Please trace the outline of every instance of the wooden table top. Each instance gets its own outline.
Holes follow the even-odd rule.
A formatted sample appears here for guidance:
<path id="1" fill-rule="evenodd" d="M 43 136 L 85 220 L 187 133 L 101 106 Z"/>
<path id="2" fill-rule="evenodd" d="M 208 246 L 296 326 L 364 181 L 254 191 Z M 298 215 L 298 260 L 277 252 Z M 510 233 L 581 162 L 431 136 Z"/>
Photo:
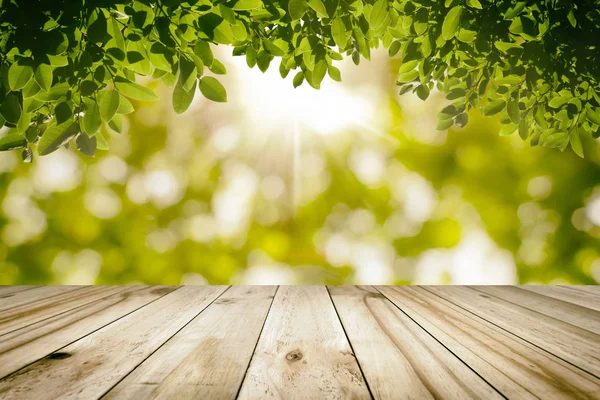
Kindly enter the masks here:
<path id="1" fill-rule="evenodd" d="M 167 398 L 222 399 L 245 398 L 420 399 L 438 398 L 457 399 L 600 398 L 600 287 L 568 286 L 429 286 L 425 287 L 361 286 L 180 286 L 0 286 L 0 399 L 106 398 L 111 399 Z"/>

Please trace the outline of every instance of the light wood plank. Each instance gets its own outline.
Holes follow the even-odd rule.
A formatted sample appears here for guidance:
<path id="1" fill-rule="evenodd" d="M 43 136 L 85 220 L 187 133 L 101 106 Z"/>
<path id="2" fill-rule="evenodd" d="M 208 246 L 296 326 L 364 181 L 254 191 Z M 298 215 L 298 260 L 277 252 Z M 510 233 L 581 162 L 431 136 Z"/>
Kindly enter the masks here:
<path id="1" fill-rule="evenodd" d="M 283 286 L 278 289 L 249 368 L 241 388 L 239 399 L 263 399 L 267 398 L 306 399 L 326 398 L 335 399 L 369 399 L 370 395 L 325 287 L 321 286 Z"/>
<path id="2" fill-rule="evenodd" d="M 41 286 L 43 287 L 38 287 L 31 290 L 21 291 L 14 293 L 14 296 L 10 296 L 5 298 L 0 298 L 0 311 L 11 309 L 32 304 L 38 301 L 43 300 L 47 301 L 50 299 L 68 292 L 85 289 L 87 286 Z"/>
<path id="3" fill-rule="evenodd" d="M 110 389 L 221 294 L 227 288 L 221 286 L 181 287 L 133 313 L 63 348 L 58 352 L 32 364 L 16 373 L 0 380 L 0 398 L 14 399 L 18 398 L 37 399 L 59 398 L 72 399 L 86 399 L 99 397 Z"/>
<path id="4" fill-rule="evenodd" d="M 600 336 L 588 331 L 498 298 L 490 296 L 467 287 L 451 286 L 429 286 L 428 290 L 449 301 L 508 331 L 571 363 L 600 378 Z"/>
<path id="5" fill-rule="evenodd" d="M 261 286 L 247 287 L 237 286 L 231 288 L 129 375 L 107 394 L 106 399 L 234 399 L 239 389 L 248 366 L 276 290 L 275 286 Z"/>
<path id="6" fill-rule="evenodd" d="M 518 287 L 512 286 L 475 286 L 471 288 L 479 291 L 543 314 L 600 335 L 600 312 L 596 311 L 570 303 L 555 299 L 539 294 L 523 290 Z"/>
<path id="7" fill-rule="evenodd" d="M 16 286 L 0 286 L 0 298 L 4 298 L 13 297 L 15 293 L 33 289 L 34 289 L 40 286 L 26 285 L 20 285 Z"/>
<path id="8" fill-rule="evenodd" d="M 340 287 L 328 287 L 333 301 L 373 396 L 378 399 L 419 398 L 424 399 L 454 398 L 469 399 L 499 399 L 503 398 L 495 389 L 482 379 L 386 298 L 372 287 L 338 286 Z"/>
<path id="9" fill-rule="evenodd" d="M 0 336 L 21 328 L 26 326 L 97 300 L 128 289 L 124 286 L 90 286 L 84 287 L 79 290 L 70 291 L 33 302 L 0 311 Z"/>
<path id="10" fill-rule="evenodd" d="M 0 378 L 4 377 L 31 363 L 52 353 L 63 347 L 143 306 L 176 289 L 175 287 L 139 287 L 129 286 L 115 294 L 89 303 L 4 335 L 0 337 Z"/>
<path id="11" fill-rule="evenodd" d="M 597 399 L 600 392 L 600 380 L 566 362 L 511 334 L 459 307 L 420 287 L 376 287 L 389 299 L 482 377 L 508 398 L 523 399 L 549 398 L 556 399 Z"/>
<path id="12" fill-rule="evenodd" d="M 519 286 L 524 290 L 534 292 L 545 296 L 571 303 L 597 311 L 600 311 L 600 294 L 584 293 L 570 287 L 558 286 L 523 285 L 525 286 Z"/>
<path id="13" fill-rule="evenodd" d="M 574 290 L 579 290 L 593 295 L 600 296 L 600 285 L 573 285 L 571 286 L 561 286 Z"/>

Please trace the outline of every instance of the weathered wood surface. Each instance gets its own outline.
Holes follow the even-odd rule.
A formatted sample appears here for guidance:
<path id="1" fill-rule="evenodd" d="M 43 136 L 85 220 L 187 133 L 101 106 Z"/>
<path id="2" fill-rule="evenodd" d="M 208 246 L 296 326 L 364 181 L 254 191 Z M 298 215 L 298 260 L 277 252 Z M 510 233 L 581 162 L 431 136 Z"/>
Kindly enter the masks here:
<path id="1" fill-rule="evenodd" d="M 104 398 L 109 399 L 261 399 L 265 398 L 300 399 L 326 398 L 337 399 L 432 399 L 505 398 L 600 399 L 600 287 L 562 286 L 551 287 L 479 286 L 470 287 L 316 286 L 205 286 L 155 287 L 141 286 L 55 287 L 1 286 L 0 291 L 0 399 Z"/>

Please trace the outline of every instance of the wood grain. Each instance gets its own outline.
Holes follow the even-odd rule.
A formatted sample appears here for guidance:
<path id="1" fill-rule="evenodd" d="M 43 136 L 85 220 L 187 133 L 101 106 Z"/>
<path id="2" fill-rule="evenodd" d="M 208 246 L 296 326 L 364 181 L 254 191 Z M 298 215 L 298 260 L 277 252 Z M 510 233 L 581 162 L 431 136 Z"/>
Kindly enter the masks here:
<path id="1" fill-rule="evenodd" d="M 370 395 L 360 370 L 332 304 L 326 289 L 321 286 L 281 286 L 277 292 L 239 395 L 240 399 L 265 399 L 272 398 L 295 399 L 314 399 L 318 398 L 341 399 L 369 399 Z"/>
<path id="2" fill-rule="evenodd" d="M 449 302 L 422 288 L 416 287 L 376 287 L 380 291 L 454 354 L 508 398 L 523 399 L 549 398 L 556 399 L 595 399 L 600 391 L 600 380 L 579 369 Z"/>
<path id="3" fill-rule="evenodd" d="M 517 336 L 567 361 L 600 378 L 600 348 L 598 335 L 545 315 L 495 297 L 490 296 L 467 287 L 451 286 L 444 287 L 436 286 L 431 286 L 426 289 L 467 310 Z"/>
<path id="4" fill-rule="evenodd" d="M 202 287 L 182 287 L 174 291 L 170 289 L 155 289 L 158 293 L 171 292 L 139 310 L 79 340 L 11 375 L 0 381 L 0 398 L 9 398 L 46 399 L 50 398 L 81 399 L 95 398 L 104 394 L 132 370 L 226 290 L 224 286 L 204 286 Z"/>
<path id="5" fill-rule="evenodd" d="M 501 395 L 491 386 L 481 378 L 374 288 L 345 286 L 329 288 L 331 296 L 354 351 L 359 361 L 374 398 L 383 399 L 413 398 L 424 399 L 453 398 L 470 399 L 502 399 Z"/>
<path id="6" fill-rule="evenodd" d="M 106 395 L 104 399 L 235 399 L 248 366 L 276 290 L 276 286 L 266 286 L 244 287 L 232 287 L 130 374 Z"/>
<path id="7" fill-rule="evenodd" d="M 60 296 L 65 293 L 86 288 L 86 286 L 48 286 L 46 287 L 39 287 L 29 290 L 18 291 L 14 293 L 10 293 L 13 295 L 4 296 L 0 298 L 0 311 L 9 310 L 13 310 L 19 307 L 29 305 L 41 300 L 48 301 L 56 296 Z"/>
<path id="8" fill-rule="evenodd" d="M 20 329 L 11 332 L 0 337 L 0 378 L 12 373 L 101 328 L 151 302 L 166 294 L 166 290 L 172 290 L 176 288 L 152 287 L 118 287 L 123 289 L 117 293 L 62 313 Z"/>
<path id="9" fill-rule="evenodd" d="M 37 302 L 22 305 L 0 311 L 0 336 L 23 327 L 59 314 L 122 291 L 126 290 L 127 286 L 90 286 L 75 290 L 69 291 L 35 301 Z"/>
<path id="10" fill-rule="evenodd" d="M 547 297 L 543 295 L 521 289 L 517 287 L 507 286 L 477 286 L 472 288 L 479 291 L 499 298 L 509 302 L 543 314 L 570 324 L 587 330 L 596 334 L 600 334 L 600 312 L 583 307 L 567 302 Z"/>
<path id="11" fill-rule="evenodd" d="M 0 399 L 155 399 L 273 399 L 394 399 L 398 398 L 427 399 L 508 398 L 521 399 L 600 399 L 600 328 L 599 309 L 600 287 L 405 287 L 367 286 L 363 287 L 273 286 L 98 287 L 0 287 Z"/>
<path id="12" fill-rule="evenodd" d="M 584 307 L 597 311 L 600 311 L 600 293 L 588 293 L 580 291 L 576 287 L 554 286 L 525 285 L 518 288 L 537 293 L 544 296 L 553 298 Z"/>
<path id="13" fill-rule="evenodd" d="M 5 298 L 14 297 L 12 296 L 7 296 L 18 292 L 34 289 L 40 286 L 26 285 L 22 285 L 20 286 L 0 286 L 0 298 Z"/>

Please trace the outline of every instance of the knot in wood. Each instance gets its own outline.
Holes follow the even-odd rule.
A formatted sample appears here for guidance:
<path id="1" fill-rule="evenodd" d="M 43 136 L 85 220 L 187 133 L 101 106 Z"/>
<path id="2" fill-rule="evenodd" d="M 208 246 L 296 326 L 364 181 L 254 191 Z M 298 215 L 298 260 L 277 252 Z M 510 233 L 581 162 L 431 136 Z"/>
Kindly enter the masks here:
<path id="1" fill-rule="evenodd" d="M 295 362 L 300 360 L 303 358 L 303 354 L 298 350 L 293 350 L 286 355 L 286 359 L 291 362 Z"/>

